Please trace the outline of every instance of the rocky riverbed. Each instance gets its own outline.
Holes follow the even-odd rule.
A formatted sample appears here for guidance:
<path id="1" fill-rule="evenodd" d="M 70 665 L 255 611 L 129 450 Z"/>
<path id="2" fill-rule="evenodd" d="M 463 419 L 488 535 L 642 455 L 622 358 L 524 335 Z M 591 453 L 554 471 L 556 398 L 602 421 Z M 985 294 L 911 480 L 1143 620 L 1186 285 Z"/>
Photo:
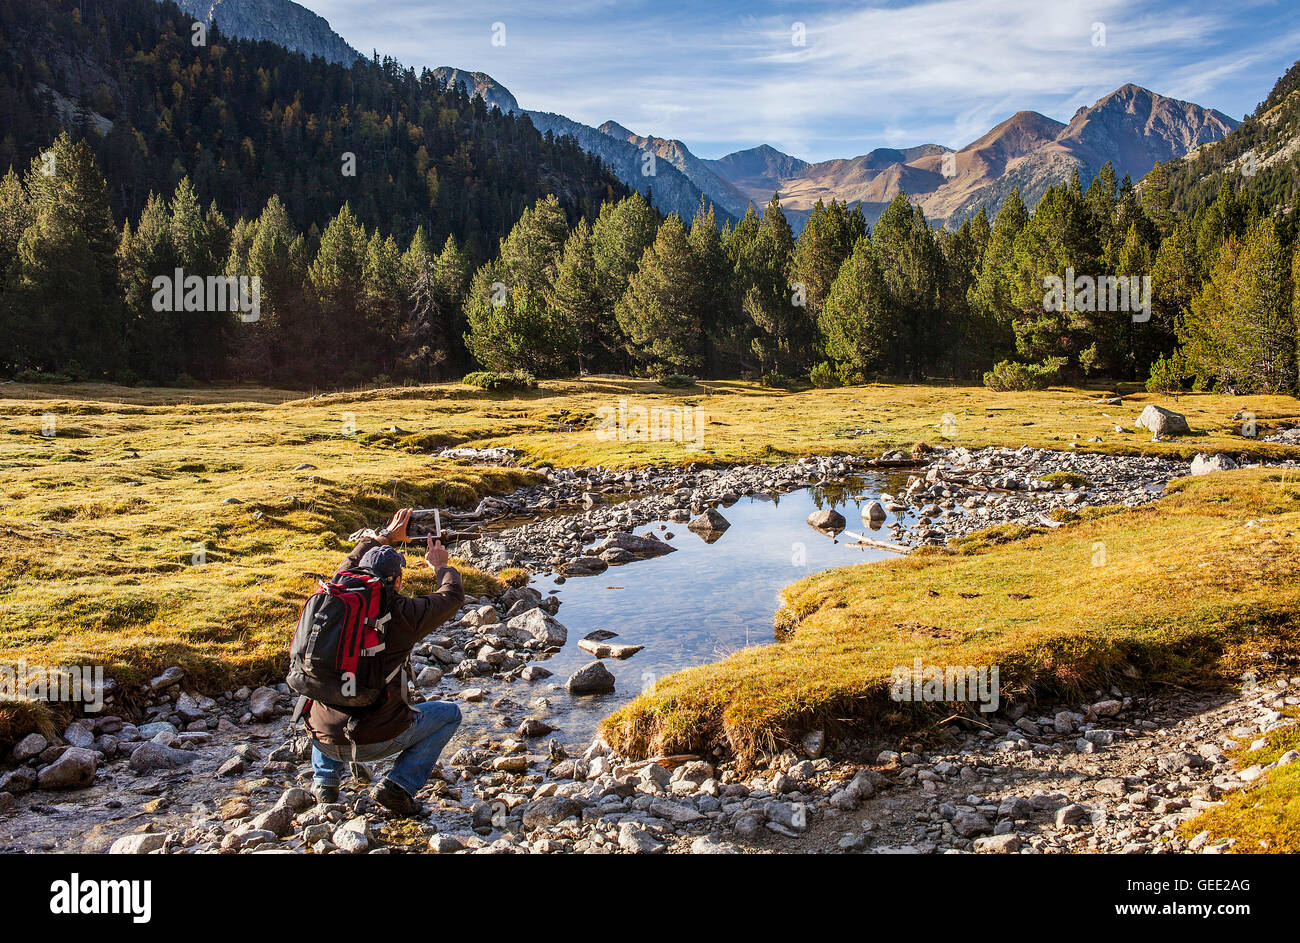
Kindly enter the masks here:
<path id="1" fill-rule="evenodd" d="M 1253 780 L 1233 772 L 1223 756 L 1230 740 L 1252 739 L 1285 720 L 1279 709 L 1299 702 L 1300 678 L 1247 687 L 1240 698 L 1130 697 L 1103 691 L 1091 702 L 988 718 L 983 725 L 954 724 L 923 752 L 906 744 L 838 743 L 831 758 L 818 734 L 745 776 L 723 756 L 678 757 L 630 764 L 598 741 L 574 750 L 552 738 L 547 716 L 553 701 L 603 689 L 599 656 L 563 684 L 545 668 L 545 658 L 568 640 L 556 597 L 518 586 L 493 599 L 474 599 L 412 656 L 420 695 L 482 706 L 490 722 L 464 726 L 422 798 L 430 811 L 425 819 L 402 823 L 385 818 L 357 784 L 337 806 L 315 807 L 310 795 L 305 741 L 287 730 L 290 694 L 283 685 L 204 696 L 187 690 L 184 674 L 175 668 L 133 691 L 110 690 L 105 713 L 77 720 L 50 740 L 36 733 L 16 745 L 0 770 L 0 849 L 145 852 L 434 852 L 945 851 L 1184 850 L 1169 834 L 1178 820 Z M 668 470 L 545 469 L 547 482 L 487 501 L 463 519 L 483 523 L 483 533 L 456 546 L 458 554 L 492 570 L 513 566 L 574 579 L 667 552 L 653 535 L 631 533 L 649 523 L 690 527 L 705 536 L 725 526 L 725 507 L 741 497 L 819 485 L 861 486 L 861 476 L 889 473 L 899 486 L 879 499 L 896 521 L 884 532 L 901 545 L 936 542 L 998 523 L 1050 524 L 1056 510 L 1106 504 L 1137 506 L 1157 499 L 1170 478 L 1190 473 L 1189 463 L 1047 451 L 952 447 L 908 455 L 811 457 L 786 465 Z M 610 656 L 606 639 L 587 639 L 592 654 Z"/>

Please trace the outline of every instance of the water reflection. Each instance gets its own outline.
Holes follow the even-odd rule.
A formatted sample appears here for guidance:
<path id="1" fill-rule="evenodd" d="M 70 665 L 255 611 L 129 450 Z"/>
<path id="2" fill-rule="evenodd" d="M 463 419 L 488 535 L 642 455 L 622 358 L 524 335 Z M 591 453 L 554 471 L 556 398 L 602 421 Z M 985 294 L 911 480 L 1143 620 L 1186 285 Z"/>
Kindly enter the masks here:
<path id="1" fill-rule="evenodd" d="M 860 527 L 862 509 L 882 492 L 898 485 L 883 474 L 825 483 L 780 496 L 764 495 L 743 498 L 724 510 L 731 527 L 721 533 L 695 534 L 683 524 L 657 522 L 634 529 L 637 534 L 656 533 L 678 549 L 673 554 L 620 566 L 593 577 L 571 577 L 560 587 L 548 578 L 535 579 L 532 585 L 544 593 L 554 592 L 563 602 L 557 617 L 569 628 L 568 642 L 560 653 L 541 663 L 555 674 L 542 683 L 489 684 L 493 694 L 508 693 L 523 704 L 543 694 L 550 703 L 548 719 L 562 729 L 555 735 L 571 746 L 588 741 L 601 718 L 668 673 L 718 659 L 745 647 L 774 642 L 773 618 L 781 589 L 802 577 L 827 568 L 893 557 L 888 551 L 856 545 L 844 535 L 837 539 L 807 526 L 806 519 L 812 511 L 831 507 L 845 516 L 850 531 Z M 578 640 L 597 630 L 617 633 L 616 642 L 645 645 L 645 649 L 625 660 L 604 660 L 618 682 L 614 694 L 576 699 L 553 687 L 592 658 L 577 647 Z"/>

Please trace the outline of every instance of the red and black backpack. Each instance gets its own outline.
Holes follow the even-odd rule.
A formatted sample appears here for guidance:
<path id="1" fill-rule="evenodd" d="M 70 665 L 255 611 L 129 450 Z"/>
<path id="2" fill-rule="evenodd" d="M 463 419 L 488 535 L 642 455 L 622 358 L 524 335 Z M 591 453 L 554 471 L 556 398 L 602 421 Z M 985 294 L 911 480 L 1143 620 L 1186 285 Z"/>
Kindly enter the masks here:
<path id="1" fill-rule="evenodd" d="M 304 698 L 338 708 L 360 708 L 375 704 L 398 669 L 386 676 L 382 666 L 386 626 L 389 620 L 392 591 L 378 576 L 366 570 L 340 571 L 328 582 L 320 582 L 316 591 L 305 603 L 290 647 L 291 665 L 286 681 L 289 687 Z"/>

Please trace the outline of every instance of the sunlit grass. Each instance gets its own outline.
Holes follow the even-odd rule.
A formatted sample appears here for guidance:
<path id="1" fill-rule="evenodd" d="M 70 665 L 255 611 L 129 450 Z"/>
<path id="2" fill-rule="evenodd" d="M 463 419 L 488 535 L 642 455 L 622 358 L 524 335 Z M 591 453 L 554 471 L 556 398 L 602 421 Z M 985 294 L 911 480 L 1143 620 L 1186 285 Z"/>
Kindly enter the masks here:
<path id="1" fill-rule="evenodd" d="M 615 745 L 635 756 L 722 747 L 746 759 L 791 742 L 804 730 L 868 721 L 882 728 L 913 729 L 938 719 L 917 705 L 896 703 L 889 696 L 891 671 L 920 657 L 927 666 L 999 666 L 1003 702 L 1078 693 L 1113 681 L 1195 683 L 1222 680 L 1267 651 L 1273 664 L 1286 664 L 1296 653 L 1295 619 L 1300 610 L 1300 482 L 1285 483 L 1277 471 L 1252 470 L 1177 481 L 1164 501 L 1139 510 L 1095 515 L 1053 530 L 1014 527 L 995 540 L 979 535 L 959 547 L 915 553 L 905 558 L 828 571 L 787 587 L 778 623 L 789 632 L 785 641 L 744 650 L 723 661 L 672 674 L 606 720 L 603 730 Z"/>

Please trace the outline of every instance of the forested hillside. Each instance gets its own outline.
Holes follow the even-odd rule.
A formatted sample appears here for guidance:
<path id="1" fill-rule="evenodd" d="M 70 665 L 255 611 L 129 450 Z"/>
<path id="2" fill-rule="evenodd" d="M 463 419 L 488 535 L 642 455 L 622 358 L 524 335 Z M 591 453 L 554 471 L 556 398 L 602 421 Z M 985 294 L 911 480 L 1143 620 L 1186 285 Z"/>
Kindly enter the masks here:
<path id="1" fill-rule="evenodd" d="M 1213 199 L 1225 177 L 1230 177 L 1247 199 L 1271 210 L 1292 214 L 1300 187 L 1300 65 L 1299 61 L 1280 78 L 1268 96 L 1246 120 L 1221 141 L 1204 145 L 1179 160 L 1168 162 L 1148 175 L 1145 186 L 1167 190 L 1169 208 L 1174 211 L 1188 212 Z"/>
<path id="2" fill-rule="evenodd" d="M 0 182 L 0 371 L 27 379 L 106 378 L 124 382 L 254 381 L 319 388 L 456 377 L 475 367 L 545 376 L 610 371 L 642 375 L 759 376 L 772 385 L 953 377 L 1011 390 L 1093 378 L 1146 382 L 1151 389 L 1214 388 L 1236 392 L 1293 392 L 1297 387 L 1296 287 L 1300 282 L 1293 215 L 1261 174 L 1218 172 L 1212 192 L 1160 167 L 1138 187 L 1106 163 L 1084 188 L 1078 175 L 1048 188 L 1031 212 L 1013 189 L 992 218 L 984 208 L 955 231 L 933 226 L 901 190 L 873 224 L 844 202 L 814 203 L 797 238 L 777 197 L 732 224 L 703 199 L 693 217 L 661 216 L 640 193 L 630 194 L 569 142 L 544 138 L 528 123 L 385 61 L 344 69 L 270 46 L 220 40 L 192 48 L 183 17 L 148 0 L 19 0 L 4 11 L 4 36 L 25 36 L 2 55 L 6 152 L 29 161 Z M 1228 152 L 1272 122 L 1269 142 L 1279 141 L 1297 96 L 1286 77 L 1260 112 L 1217 147 Z M 256 285 L 256 298 L 214 300 L 219 275 Z M 1294 165 L 1282 142 L 1267 167 Z M 357 177 L 338 172 L 347 152 L 357 157 Z"/>
<path id="3" fill-rule="evenodd" d="M 451 234 L 473 253 L 487 253 L 530 203 L 546 193 L 557 192 L 570 215 L 594 215 L 601 202 L 626 192 L 597 162 L 571 143 L 546 140 L 522 117 L 496 113 L 455 85 L 449 89 L 430 73 L 418 74 L 390 59 L 346 67 L 294 53 L 272 43 L 228 39 L 209 29 L 205 45 L 195 46 L 191 18 L 172 5 L 141 0 L 6 0 L 0 11 L 0 168 L 23 168 L 69 124 L 87 141 L 107 181 L 110 203 L 117 223 L 140 216 L 151 193 L 169 194 L 188 175 L 198 199 L 232 218 L 256 215 L 275 194 L 297 227 L 323 226 L 346 200 L 363 223 L 408 240 L 419 225 L 439 244 Z"/>

